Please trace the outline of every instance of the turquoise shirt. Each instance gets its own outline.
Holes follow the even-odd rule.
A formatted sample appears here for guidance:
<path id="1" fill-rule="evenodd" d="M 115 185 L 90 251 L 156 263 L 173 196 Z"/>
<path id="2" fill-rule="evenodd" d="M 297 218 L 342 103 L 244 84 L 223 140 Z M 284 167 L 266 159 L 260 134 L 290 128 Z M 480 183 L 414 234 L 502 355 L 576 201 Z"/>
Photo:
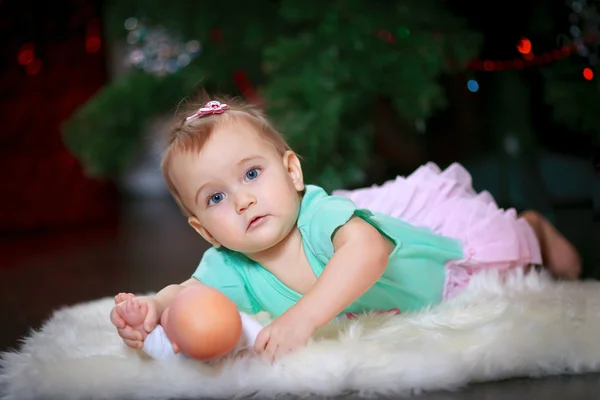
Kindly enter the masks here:
<path id="1" fill-rule="evenodd" d="M 297 225 L 300 231 L 306 256 L 315 275 L 319 277 L 334 252 L 332 240 L 335 232 L 353 216 L 358 216 L 375 227 L 395 244 L 385 271 L 381 278 L 357 300 L 346 308 L 343 312 L 359 312 L 397 308 L 402 311 L 418 310 L 441 302 L 446 276 L 445 263 L 450 260 L 463 258 L 462 246 L 457 240 L 435 234 L 425 228 L 415 227 L 391 216 L 357 208 L 351 200 L 345 197 L 328 195 L 321 187 L 308 185 L 302 200 Z M 277 318 L 300 299 L 302 295 L 286 286 L 270 272 L 242 254 L 226 249 L 213 247 L 205 252 L 198 267 L 192 276 L 207 285 L 218 289 L 235 302 L 241 311 L 251 314 L 265 311 Z"/>

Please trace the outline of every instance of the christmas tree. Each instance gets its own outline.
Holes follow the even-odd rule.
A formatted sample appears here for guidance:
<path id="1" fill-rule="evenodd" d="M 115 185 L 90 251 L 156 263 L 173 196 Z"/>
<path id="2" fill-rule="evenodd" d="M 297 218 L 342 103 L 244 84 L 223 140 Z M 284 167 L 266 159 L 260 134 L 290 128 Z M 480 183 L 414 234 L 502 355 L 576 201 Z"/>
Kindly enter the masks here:
<path id="1" fill-rule="evenodd" d="M 372 2 L 365 0 L 352 0 L 319 2 L 312 0 L 189 2 L 181 0 L 129 0 L 107 2 L 106 7 L 106 34 L 110 41 L 127 41 L 133 48 L 129 54 L 129 72 L 110 83 L 79 109 L 63 127 L 65 142 L 91 175 L 110 179 L 122 173 L 135 151 L 148 120 L 153 116 L 172 113 L 180 101 L 201 88 L 211 92 L 240 95 L 262 106 L 296 151 L 306 160 L 306 178 L 329 189 L 362 183 L 364 166 L 373 151 L 372 128 L 374 110 L 379 98 L 389 101 L 397 115 L 405 121 L 423 121 L 446 105 L 444 93 L 439 83 L 440 76 L 463 70 L 478 53 L 481 42 L 480 35 L 468 29 L 463 19 L 453 15 L 435 0 L 409 0 L 401 2 Z"/>

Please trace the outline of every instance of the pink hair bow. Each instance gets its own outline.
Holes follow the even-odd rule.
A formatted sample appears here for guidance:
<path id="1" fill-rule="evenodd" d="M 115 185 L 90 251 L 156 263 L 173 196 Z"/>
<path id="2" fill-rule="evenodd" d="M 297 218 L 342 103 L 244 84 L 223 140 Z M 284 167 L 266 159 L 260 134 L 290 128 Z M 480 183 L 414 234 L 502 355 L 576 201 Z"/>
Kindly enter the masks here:
<path id="1" fill-rule="evenodd" d="M 230 107 L 226 104 L 222 104 L 218 101 L 210 101 L 203 107 L 198 109 L 196 113 L 186 118 L 186 121 L 196 117 L 202 117 L 206 115 L 219 114 L 223 112 Z"/>

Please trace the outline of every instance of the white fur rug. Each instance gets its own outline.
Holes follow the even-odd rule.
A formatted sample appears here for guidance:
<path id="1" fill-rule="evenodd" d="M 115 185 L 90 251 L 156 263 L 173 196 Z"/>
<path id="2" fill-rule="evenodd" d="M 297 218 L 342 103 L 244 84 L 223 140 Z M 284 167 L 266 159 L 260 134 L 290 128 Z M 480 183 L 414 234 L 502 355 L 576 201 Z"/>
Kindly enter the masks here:
<path id="1" fill-rule="evenodd" d="M 312 344 L 274 365 L 270 365 L 246 353 L 211 367 L 182 357 L 167 363 L 150 360 L 123 345 L 107 319 L 113 300 L 107 298 L 57 311 L 38 332 L 25 339 L 19 353 L 4 353 L 0 361 L 0 387 L 4 388 L 6 400 L 42 399 L 112 399 L 187 398 L 210 397 L 227 398 L 251 395 L 263 397 L 287 394 L 332 396 L 353 391 L 365 396 L 380 394 L 404 395 L 416 392 L 457 388 L 471 382 L 506 378 L 600 371 L 600 282 L 555 283 L 545 275 L 511 275 L 504 283 L 493 273 L 478 276 L 463 294 L 433 309 L 412 315 L 365 315 L 353 320 L 341 320 L 322 329 Z"/>

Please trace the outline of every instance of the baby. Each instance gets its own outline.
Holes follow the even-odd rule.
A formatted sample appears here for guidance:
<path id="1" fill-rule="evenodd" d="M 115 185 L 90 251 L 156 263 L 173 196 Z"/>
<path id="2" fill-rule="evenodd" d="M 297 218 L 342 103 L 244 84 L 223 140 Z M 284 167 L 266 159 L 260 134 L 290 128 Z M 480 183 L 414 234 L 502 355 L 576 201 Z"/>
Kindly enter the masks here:
<path id="1" fill-rule="evenodd" d="M 242 101 L 226 100 L 206 102 L 185 112 L 172 132 L 162 163 L 162 171 L 169 189 L 193 229 L 213 246 L 205 253 L 191 278 L 180 284 L 169 285 L 152 297 L 122 298 L 111 314 L 111 319 L 127 346 L 140 349 L 175 295 L 185 286 L 207 285 L 218 289 L 236 303 L 240 311 L 249 314 L 266 311 L 276 318 L 259 332 L 253 349 L 272 360 L 305 345 L 316 330 L 341 315 L 386 310 L 415 311 L 440 302 L 454 295 L 467 285 L 471 276 L 483 269 L 526 268 L 533 264 L 543 264 L 558 277 L 575 278 L 580 274 L 580 259 L 574 247 L 538 212 L 528 211 L 519 216 L 512 210 L 499 209 L 489 194 L 473 192 L 468 172 L 457 163 L 442 172 L 433 164 L 425 165 L 407 178 L 400 177 L 381 186 L 329 195 L 321 187 L 305 184 L 300 161 L 280 134 L 260 111 Z M 134 314 L 120 312 L 133 300 L 144 303 L 137 316 L 145 322 L 137 327 L 132 322 Z"/>

